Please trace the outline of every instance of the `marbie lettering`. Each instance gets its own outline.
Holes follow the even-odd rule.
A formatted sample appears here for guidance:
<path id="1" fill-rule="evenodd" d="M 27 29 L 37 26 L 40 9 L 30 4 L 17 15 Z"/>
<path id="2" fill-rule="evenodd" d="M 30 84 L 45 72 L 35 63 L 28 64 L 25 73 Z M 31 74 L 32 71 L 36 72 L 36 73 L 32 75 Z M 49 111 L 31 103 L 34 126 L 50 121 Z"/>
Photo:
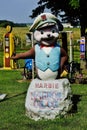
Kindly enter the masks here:
<path id="1" fill-rule="evenodd" d="M 53 88 L 51 89 L 55 88 L 53 89 L 58 89 L 58 83 L 35 83 L 35 88 Z"/>

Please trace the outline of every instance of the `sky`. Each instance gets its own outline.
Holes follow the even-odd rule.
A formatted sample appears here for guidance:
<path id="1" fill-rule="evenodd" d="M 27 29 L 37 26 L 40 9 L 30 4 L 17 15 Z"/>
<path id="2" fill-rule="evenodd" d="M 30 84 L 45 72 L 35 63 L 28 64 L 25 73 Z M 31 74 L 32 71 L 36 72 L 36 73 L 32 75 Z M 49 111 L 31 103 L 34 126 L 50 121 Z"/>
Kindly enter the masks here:
<path id="1" fill-rule="evenodd" d="M 32 10 L 38 6 L 37 4 L 38 0 L 0 0 L 0 20 L 7 20 L 11 21 L 15 23 L 29 23 L 33 22 L 34 18 L 33 21 L 30 17 L 29 19 L 29 14 L 30 16 L 32 14 Z"/>

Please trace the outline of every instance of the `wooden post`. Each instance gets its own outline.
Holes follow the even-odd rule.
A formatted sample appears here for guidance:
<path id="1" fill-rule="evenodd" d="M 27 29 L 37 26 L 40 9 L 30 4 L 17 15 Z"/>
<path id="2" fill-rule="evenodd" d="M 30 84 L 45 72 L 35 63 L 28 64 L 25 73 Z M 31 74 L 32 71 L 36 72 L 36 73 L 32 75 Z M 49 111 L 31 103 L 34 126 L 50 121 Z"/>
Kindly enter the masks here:
<path id="1" fill-rule="evenodd" d="M 67 33 L 65 32 L 60 33 L 62 34 L 62 47 L 66 52 L 68 54 L 67 41 Z M 68 60 L 67 60 L 65 64 L 68 64 Z"/>
<path id="2" fill-rule="evenodd" d="M 64 50 L 68 53 L 67 44 L 67 33 L 66 32 L 62 32 L 62 46 Z"/>

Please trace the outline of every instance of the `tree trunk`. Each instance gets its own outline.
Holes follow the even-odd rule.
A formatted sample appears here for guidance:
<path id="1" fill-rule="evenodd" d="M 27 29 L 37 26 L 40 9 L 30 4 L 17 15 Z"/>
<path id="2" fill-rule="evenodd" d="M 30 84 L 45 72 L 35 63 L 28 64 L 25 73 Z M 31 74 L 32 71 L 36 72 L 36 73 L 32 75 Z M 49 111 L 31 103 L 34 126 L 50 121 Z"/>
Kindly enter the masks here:
<path id="1" fill-rule="evenodd" d="M 86 13 L 86 5 L 85 7 L 86 3 L 85 5 L 85 0 L 79 0 L 80 8 L 80 17 L 78 18 L 80 18 L 81 32 L 81 36 L 85 36 L 86 26 L 87 25 L 86 20 L 86 16 L 87 18 Z"/>
<path id="2" fill-rule="evenodd" d="M 80 19 L 81 31 L 80 29 L 81 32 L 81 36 L 85 36 L 86 27 L 84 17 L 81 17 Z"/>

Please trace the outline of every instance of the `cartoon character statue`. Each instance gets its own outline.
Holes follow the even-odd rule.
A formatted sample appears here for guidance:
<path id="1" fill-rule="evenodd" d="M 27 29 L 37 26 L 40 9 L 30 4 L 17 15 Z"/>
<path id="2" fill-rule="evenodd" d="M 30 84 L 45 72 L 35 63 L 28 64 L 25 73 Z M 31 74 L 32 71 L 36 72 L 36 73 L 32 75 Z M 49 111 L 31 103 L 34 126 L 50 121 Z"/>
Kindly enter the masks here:
<path id="1" fill-rule="evenodd" d="M 20 59 L 31 58 L 35 59 L 35 64 L 36 68 L 37 78 L 33 80 L 32 81 L 29 87 L 27 94 L 25 106 L 27 111 L 27 115 L 32 118 L 36 120 L 43 118 L 52 119 L 50 118 L 54 119 L 57 116 L 62 114 L 62 115 L 66 113 L 69 109 L 71 105 L 72 104 L 70 99 L 71 95 L 71 91 L 70 86 L 68 79 L 64 78 L 65 79 L 59 79 L 61 73 L 62 73 L 64 65 L 68 57 L 66 51 L 61 47 L 57 41 L 59 35 L 59 31 L 63 31 L 63 27 L 59 20 L 53 14 L 49 13 L 43 13 L 38 16 L 37 17 L 34 22 L 30 28 L 29 32 L 33 32 L 34 36 L 34 37 L 37 42 L 33 48 L 32 48 L 28 51 L 24 53 L 16 54 L 16 56 L 12 56 L 13 59 Z"/>
<path id="2" fill-rule="evenodd" d="M 61 73 L 64 64 L 67 59 L 67 55 L 63 48 L 61 48 L 57 41 L 59 35 L 59 31 L 62 31 L 63 27 L 62 25 L 57 18 L 53 15 L 49 13 L 44 13 L 40 15 L 39 15 L 34 22 L 29 31 L 30 31 L 34 32 L 34 37 L 37 42 L 37 43 L 32 49 L 27 52 L 19 54 L 18 54 L 14 57 L 15 56 L 11 57 L 14 59 L 27 58 L 34 58 L 35 60 L 35 62 L 37 73 L 38 78 L 44 80 L 54 79 L 58 78 L 59 74 L 59 70 Z"/>

